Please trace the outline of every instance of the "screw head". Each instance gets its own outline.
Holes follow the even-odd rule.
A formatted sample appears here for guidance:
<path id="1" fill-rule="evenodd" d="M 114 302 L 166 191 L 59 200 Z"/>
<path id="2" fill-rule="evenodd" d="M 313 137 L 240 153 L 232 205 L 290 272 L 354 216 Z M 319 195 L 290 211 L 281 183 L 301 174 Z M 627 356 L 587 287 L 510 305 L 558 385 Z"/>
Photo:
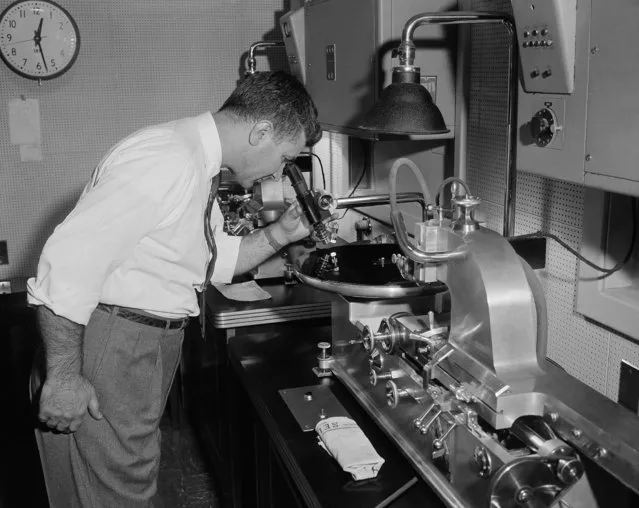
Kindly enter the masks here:
<path id="1" fill-rule="evenodd" d="M 532 498 L 533 494 L 532 490 L 528 487 L 524 487 L 519 490 L 516 495 L 516 498 L 519 503 L 524 503 L 528 501 Z"/>
<path id="2" fill-rule="evenodd" d="M 593 46 L 590 51 L 593 55 L 599 52 L 599 47 L 597 46 Z"/>
<path id="3" fill-rule="evenodd" d="M 585 160 L 589 162 L 592 161 L 593 158 L 591 154 L 586 154 L 585 159 Z"/>

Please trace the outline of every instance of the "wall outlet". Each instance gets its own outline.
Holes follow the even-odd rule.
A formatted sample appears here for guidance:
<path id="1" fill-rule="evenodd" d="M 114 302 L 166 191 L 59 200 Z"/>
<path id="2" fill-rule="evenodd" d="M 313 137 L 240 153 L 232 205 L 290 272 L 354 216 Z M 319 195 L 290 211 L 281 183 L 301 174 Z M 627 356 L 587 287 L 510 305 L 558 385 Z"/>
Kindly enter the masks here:
<path id="1" fill-rule="evenodd" d="M 8 253 L 7 241 L 0 241 L 0 265 L 9 264 Z"/>
<path id="2" fill-rule="evenodd" d="M 634 413 L 639 415 L 639 368 L 622 359 L 621 363 L 618 402 L 622 405 Z"/>

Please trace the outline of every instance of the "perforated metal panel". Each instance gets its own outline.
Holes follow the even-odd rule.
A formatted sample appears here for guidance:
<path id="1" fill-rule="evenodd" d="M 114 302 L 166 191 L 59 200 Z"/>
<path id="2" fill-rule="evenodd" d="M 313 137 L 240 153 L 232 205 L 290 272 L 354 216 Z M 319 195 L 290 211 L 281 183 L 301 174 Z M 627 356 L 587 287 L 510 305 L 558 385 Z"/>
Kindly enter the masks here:
<path id="1" fill-rule="evenodd" d="M 500 31 L 486 27 L 474 27 L 471 33 L 469 128 L 468 139 L 468 180 L 472 191 L 484 200 L 479 215 L 490 228 L 501 231 L 503 207 L 503 185 L 506 168 L 506 107 L 507 42 Z M 577 262 L 575 257 L 552 240 L 548 241 L 547 268 L 537 272 L 545 291 L 548 305 L 549 333 L 548 354 L 569 372 L 599 391 L 611 395 L 614 387 L 611 377 L 617 376 L 609 364 L 610 332 L 586 320 L 574 311 Z M 542 230 L 556 234 L 574 248 L 579 249 L 581 244 L 584 191 L 582 186 L 553 180 L 529 173 L 519 172 L 516 190 L 517 199 L 515 233 L 524 234 Z M 510 1 L 466 0 L 463 9 L 509 12 Z"/>
<path id="2" fill-rule="evenodd" d="M 13 73 L 0 63 L 0 240 L 8 240 L 10 265 L 0 266 L 0 280 L 25 277 L 34 273 L 42 246 L 54 227 L 70 210 L 93 169 L 110 146 L 135 130 L 144 126 L 217 109 L 232 90 L 245 69 L 246 52 L 254 41 L 282 39 L 276 22 L 289 4 L 283 0 L 91 0 L 56 0 L 76 18 L 81 34 L 80 54 L 73 68 L 60 78 L 40 86 Z M 9 145 L 7 102 L 22 95 L 40 100 L 43 162 L 20 162 L 18 147 Z M 257 70 L 286 69 L 288 65 L 282 48 L 257 53 Z M 0 0 L 0 10 L 4 9 L 12 0 Z"/>

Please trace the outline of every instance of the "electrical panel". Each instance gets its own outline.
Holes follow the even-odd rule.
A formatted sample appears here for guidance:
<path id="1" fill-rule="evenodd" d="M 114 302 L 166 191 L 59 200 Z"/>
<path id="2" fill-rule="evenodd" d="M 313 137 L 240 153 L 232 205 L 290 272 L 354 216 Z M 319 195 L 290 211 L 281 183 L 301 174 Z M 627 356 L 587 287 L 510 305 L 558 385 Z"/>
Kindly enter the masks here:
<path id="1" fill-rule="evenodd" d="M 521 75 L 518 102 L 518 124 L 517 169 L 622 194 L 639 195 L 639 173 L 636 162 L 639 158 L 639 66 L 635 65 L 637 49 L 631 42 L 639 25 L 639 3 L 635 0 L 617 0 L 612 7 L 606 0 L 528 1 L 512 0 L 521 57 Z M 534 47 L 521 48 L 527 30 L 563 25 L 566 33 L 562 39 L 569 40 L 569 30 L 573 22 L 566 22 L 568 11 L 571 15 L 575 2 L 574 40 L 574 80 L 572 88 L 561 86 L 536 89 L 532 83 L 542 83 L 544 79 L 530 79 L 531 69 L 543 70 L 541 61 L 531 59 L 526 55 L 534 55 Z M 539 12 L 553 12 L 559 18 L 546 25 L 536 21 Z M 559 74 L 551 62 L 552 76 Z"/>
<path id="2" fill-rule="evenodd" d="M 355 136 L 365 136 L 356 127 L 360 118 L 373 106 L 384 86 L 390 83 L 393 66 L 399 62 L 391 53 L 398 47 L 405 22 L 416 14 L 457 9 L 456 0 L 319 0 L 309 0 L 304 5 L 305 31 L 306 86 L 318 107 L 320 122 L 325 130 L 344 133 Z M 456 27 L 431 25 L 420 27 L 415 33 L 414 39 L 417 46 L 415 64 L 421 68 L 422 83 L 431 93 L 451 132 L 447 137 L 453 137 L 455 124 L 455 95 Z"/>
<path id="3" fill-rule="evenodd" d="M 512 5 L 519 47 L 523 86 L 526 92 L 568 94 L 573 92 L 574 85 L 577 0 L 512 0 Z"/>
<path id="4" fill-rule="evenodd" d="M 291 74 L 298 78 L 302 83 L 306 83 L 305 52 L 305 36 L 304 13 L 304 7 L 296 10 L 292 10 L 281 16 L 279 21 Z"/>

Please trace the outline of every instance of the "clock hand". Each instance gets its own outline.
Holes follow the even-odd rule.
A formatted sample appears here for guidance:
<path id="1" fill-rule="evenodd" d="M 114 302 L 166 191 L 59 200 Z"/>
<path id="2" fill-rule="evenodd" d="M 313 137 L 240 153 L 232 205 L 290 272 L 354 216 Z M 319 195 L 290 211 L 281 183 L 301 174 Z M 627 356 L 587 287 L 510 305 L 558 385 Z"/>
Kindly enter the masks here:
<path id="1" fill-rule="evenodd" d="M 34 40 L 36 43 L 37 45 L 39 39 L 41 38 L 41 33 L 43 25 L 43 18 L 40 18 L 40 21 L 37 29 L 34 33 Z"/>
<path id="2" fill-rule="evenodd" d="M 45 56 L 42 49 L 41 42 L 41 38 L 42 40 L 41 34 L 43 26 L 43 18 L 41 18 L 37 29 L 34 33 L 34 41 L 39 50 L 45 69 L 48 73 L 48 68 Z"/>
<path id="3" fill-rule="evenodd" d="M 41 44 L 38 40 L 37 45 L 38 46 L 44 65 L 45 69 L 48 73 L 48 68 L 44 54 L 42 48 Z"/>
<path id="4" fill-rule="evenodd" d="M 6 45 L 13 45 L 28 42 L 34 42 L 34 41 L 33 37 L 32 39 L 17 41 L 11 42 Z M 48 36 L 44 36 L 40 38 L 43 39 L 47 37 Z"/>

